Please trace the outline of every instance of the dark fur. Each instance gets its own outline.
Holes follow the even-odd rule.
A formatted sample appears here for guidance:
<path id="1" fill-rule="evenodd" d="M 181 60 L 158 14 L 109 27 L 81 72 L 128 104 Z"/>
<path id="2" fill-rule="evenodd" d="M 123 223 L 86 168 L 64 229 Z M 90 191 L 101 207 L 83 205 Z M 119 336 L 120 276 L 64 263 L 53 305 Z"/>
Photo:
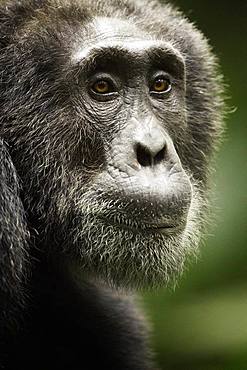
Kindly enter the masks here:
<path id="1" fill-rule="evenodd" d="M 113 140 L 116 133 L 113 126 L 104 127 L 98 123 L 93 128 L 87 124 L 87 117 L 81 106 L 78 86 L 72 86 L 71 66 L 68 62 L 72 44 L 80 41 L 79 31 L 80 27 L 98 16 L 133 20 L 139 28 L 157 38 L 170 42 L 180 53 L 184 59 L 186 75 L 186 125 L 179 126 L 175 121 L 170 133 L 183 167 L 197 190 L 202 204 L 196 216 L 200 220 L 203 216 L 209 169 L 209 165 L 220 135 L 223 109 L 221 79 L 218 73 L 216 61 L 205 39 L 179 12 L 168 5 L 162 7 L 157 2 L 124 0 L 86 1 L 40 0 L 8 1 L 2 0 L 0 4 L 0 368 L 7 369 L 83 369 L 142 370 L 154 368 L 150 361 L 142 321 L 137 316 L 130 301 L 98 282 L 79 275 L 77 261 L 84 258 L 85 274 L 90 274 L 90 265 L 94 266 L 95 275 L 114 285 L 139 286 L 146 283 L 155 284 L 149 274 L 149 262 L 144 255 L 130 264 L 132 270 L 128 270 L 128 262 L 118 260 L 115 254 L 110 263 L 99 248 L 100 260 L 92 255 L 81 256 L 84 252 L 69 246 L 80 243 L 90 244 L 83 233 L 79 235 L 77 205 L 88 185 L 104 165 L 105 155 L 101 140 L 106 137 Z M 138 263 L 146 265 L 145 271 L 136 284 Z M 179 271 L 172 259 L 167 262 L 167 275 L 170 269 Z M 192 232 L 197 234 L 201 227 L 199 222 Z M 86 116 L 83 130 L 80 123 Z"/>

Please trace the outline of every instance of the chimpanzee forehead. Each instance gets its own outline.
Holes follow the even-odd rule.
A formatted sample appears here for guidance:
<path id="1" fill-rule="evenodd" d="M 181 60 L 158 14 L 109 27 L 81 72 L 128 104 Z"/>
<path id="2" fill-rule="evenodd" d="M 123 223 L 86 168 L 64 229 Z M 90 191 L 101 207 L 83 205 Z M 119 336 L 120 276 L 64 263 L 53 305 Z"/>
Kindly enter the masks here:
<path id="1" fill-rule="evenodd" d="M 113 44 L 114 45 L 120 44 L 126 47 L 128 44 L 130 49 L 134 49 L 134 44 L 138 48 L 149 46 L 154 41 L 154 37 L 142 30 L 135 24 L 131 20 L 126 20 L 117 18 L 103 17 L 97 17 L 92 21 L 87 24 L 84 30 L 84 47 L 92 46 L 92 44 L 101 46 Z"/>
<path id="2" fill-rule="evenodd" d="M 82 60 L 92 53 L 92 51 L 109 48 L 120 48 L 123 50 L 140 54 L 146 50 L 153 48 L 160 48 L 167 49 L 173 53 L 173 47 L 168 43 L 158 39 L 143 30 L 139 29 L 139 27 L 130 20 L 125 20 L 116 18 L 98 17 L 87 24 L 84 30 L 83 41 L 76 45 L 75 51 L 72 55 L 72 60 L 75 62 Z"/>
<path id="3" fill-rule="evenodd" d="M 150 35 L 142 30 L 135 24 L 131 20 L 127 20 L 116 18 L 100 17 L 96 17 L 92 23 L 93 29 L 94 29 L 96 38 L 100 40 L 108 39 L 128 39 L 130 38 L 134 40 L 144 40 L 151 39 Z"/>

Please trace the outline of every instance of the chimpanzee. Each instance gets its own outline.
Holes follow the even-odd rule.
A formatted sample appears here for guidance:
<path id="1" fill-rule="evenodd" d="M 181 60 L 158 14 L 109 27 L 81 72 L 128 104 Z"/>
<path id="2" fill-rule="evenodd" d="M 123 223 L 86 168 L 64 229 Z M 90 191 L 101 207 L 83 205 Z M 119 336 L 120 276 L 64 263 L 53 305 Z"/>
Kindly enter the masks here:
<path id="1" fill-rule="evenodd" d="M 155 368 L 147 344 L 145 324 L 133 305 L 132 291 L 172 284 L 182 272 L 185 260 L 196 252 L 206 210 L 210 164 L 221 133 L 224 108 L 222 82 L 217 62 L 204 36 L 173 6 L 145 0 L 1 0 L 0 5 L 0 369 L 46 370 L 65 369 L 151 370 Z"/>

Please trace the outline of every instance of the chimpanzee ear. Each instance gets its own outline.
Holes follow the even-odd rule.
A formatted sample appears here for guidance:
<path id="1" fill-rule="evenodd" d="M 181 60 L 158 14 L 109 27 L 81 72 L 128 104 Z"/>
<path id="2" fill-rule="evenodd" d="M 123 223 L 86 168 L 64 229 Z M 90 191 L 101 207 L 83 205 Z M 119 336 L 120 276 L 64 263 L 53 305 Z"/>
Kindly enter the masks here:
<path id="1" fill-rule="evenodd" d="M 16 310 L 18 305 L 22 304 L 23 296 L 22 296 L 26 265 L 28 253 L 28 245 L 29 235 L 25 219 L 25 214 L 22 202 L 19 196 L 20 187 L 19 186 L 17 173 L 7 149 L 7 146 L 0 137 L 0 331 L 3 323 L 9 314 Z"/>

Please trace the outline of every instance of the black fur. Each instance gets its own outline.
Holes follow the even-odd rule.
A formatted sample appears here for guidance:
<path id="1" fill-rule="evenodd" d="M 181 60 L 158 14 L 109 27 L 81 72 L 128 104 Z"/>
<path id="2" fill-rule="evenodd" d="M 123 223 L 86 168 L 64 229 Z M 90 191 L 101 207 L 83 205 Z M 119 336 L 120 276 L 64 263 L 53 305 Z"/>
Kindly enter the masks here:
<path id="1" fill-rule="evenodd" d="M 155 1 L 113 0 L 92 1 L 38 0 L 9 1 L 1 0 L 0 5 L 0 369 L 79 369 L 146 370 L 154 369 L 146 343 L 145 326 L 124 294 L 116 290 L 117 286 L 138 287 L 166 283 L 182 271 L 185 256 L 195 249 L 205 209 L 207 185 L 210 163 L 221 134 L 223 109 L 221 77 L 218 72 L 217 62 L 208 45 L 207 41 L 181 13 L 169 5 L 162 6 Z M 168 43 L 182 61 L 179 67 L 167 61 L 172 69 L 185 67 L 175 82 L 179 92 L 172 109 L 167 109 L 164 120 L 170 161 L 178 167 L 172 187 L 173 203 L 169 203 L 169 195 L 165 194 L 166 212 L 172 220 L 188 217 L 186 230 L 176 236 L 149 234 L 144 223 L 163 219 L 162 208 L 153 196 L 152 211 L 149 216 L 151 203 L 144 203 L 138 209 L 138 202 L 149 196 L 139 187 L 137 201 L 135 192 L 125 180 L 126 176 L 133 179 L 133 169 L 124 170 L 123 162 L 116 163 L 112 150 L 118 139 L 125 146 L 121 153 L 125 153 L 130 135 L 125 136 L 125 124 L 131 120 L 123 110 L 116 125 L 117 112 L 109 110 L 104 116 L 102 104 L 89 101 L 84 90 L 86 70 L 94 65 L 96 59 L 80 73 L 80 62 L 72 63 L 78 47 L 81 52 L 97 40 L 97 27 L 93 22 L 100 17 L 105 19 L 117 18 L 116 26 L 124 20 L 138 29 L 143 39 L 162 40 Z M 112 222 L 124 224 L 127 230 L 116 232 Z M 105 216 L 109 223 L 93 217 L 94 213 Z M 188 177 L 193 190 L 191 195 L 186 187 Z M 134 233 L 139 226 L 144 236 Z M 101 121 L 94 114 L 101 109 Z M 120 35 L 120 43 L 130 39 Z M 178 196 L 176 191 L 185 192 L 186 196 Z M 158 121 L 163 108 L 158 108 Z M 114 52 L 110 51 L 110 58 L 115 58 Z M 143 105 L 143 119 L 147 108 Z"/>

